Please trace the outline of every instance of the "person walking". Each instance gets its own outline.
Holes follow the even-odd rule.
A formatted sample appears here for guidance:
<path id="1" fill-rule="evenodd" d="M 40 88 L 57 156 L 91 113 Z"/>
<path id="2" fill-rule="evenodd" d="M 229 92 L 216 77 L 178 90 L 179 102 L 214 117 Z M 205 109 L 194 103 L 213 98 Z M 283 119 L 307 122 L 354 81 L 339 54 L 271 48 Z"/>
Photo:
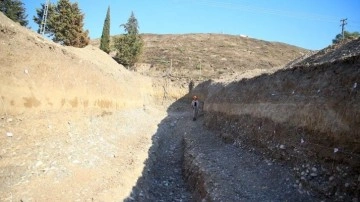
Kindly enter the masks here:
<path id="1" fill-rule="evenodd" d="M 199 109 L 199 103 L 198 98 L 197 96 L 193 96 L 193 100 L 192 100 L 191 104 L 193 111 L 193 121 L 196 121 L 198 115 Z"/>

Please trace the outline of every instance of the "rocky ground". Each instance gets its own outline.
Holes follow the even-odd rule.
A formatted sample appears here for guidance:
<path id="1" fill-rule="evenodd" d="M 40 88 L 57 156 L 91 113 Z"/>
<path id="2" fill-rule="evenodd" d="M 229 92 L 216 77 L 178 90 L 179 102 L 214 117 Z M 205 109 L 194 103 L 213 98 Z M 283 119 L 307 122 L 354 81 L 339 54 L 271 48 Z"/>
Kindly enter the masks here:
<path id="1" fill-rule="evenodd" d="M 143 169 L 144 162 L 147 158 L 147 152 L 151 145 L 151 139 L 157 128 L 157 124 L 165 117 L 164 109 L 151 107 L 144 109 L 123 110 L 116 112 L 104 112 L 92 113 L 71 111 L 53 114 L 45 112 L 31 115 L 25 115 L 13 117 L 1 117 L 0 124 L 0 140 L 1 144 L 0 157 L 0 201 L 118 201 L 127 197 L 130 193 L 132 188 Z"/>
<path id="2" fill-rule="evenodd" d="M 168 115 L 159 125 L 157 132 L 153 138 L 153 144 L 149 151 L 149 156 L 142 174 L 127 201 L 246 201 L 320 201 L 316 194 L 300 186 L 292 171 L 291 167 L 275 160 L 267 159 L 255 150 L 225 143 L 217 133 L 206 129 L 203 123 L 203 112 L 197 121 L 193 121 L 189 104 L 183 101 L 179 101 L 172 104 L 168 109 Z"/>

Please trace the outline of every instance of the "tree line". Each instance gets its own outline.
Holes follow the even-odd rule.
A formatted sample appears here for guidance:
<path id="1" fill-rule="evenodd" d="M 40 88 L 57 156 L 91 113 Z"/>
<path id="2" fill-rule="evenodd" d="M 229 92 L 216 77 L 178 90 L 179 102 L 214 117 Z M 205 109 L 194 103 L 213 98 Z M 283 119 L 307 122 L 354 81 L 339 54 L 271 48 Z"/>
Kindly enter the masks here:
<path id="1" fill-rule="evenodd" d="M 59 0 L 55 3 L 49 3 L 47 9 L 47 15 L 44 34 L 50 38 L 55 42 L 67 46 L 72 46 L 81 48 L 86 46 L 90 43 L 89 31 L 84 29 L 84 20 L 85 16 L 79 7 L 78 3 L 73 3 L 68 0 Z M 142 51 L 143 43 L 139 30 L 138 22 L 133 12 L 131 14 L 126 24 L 119 25 L 124 28 L 125 34 L 115 37 L 113 45 L 110 44 L 110 7 L 108 7 L 104 23 L 100 44 L 100 49 L 107 53 L 114 50 L 117 54 L 113 58 L 119 63 L 127 67 L 133 66 L 138 59 Z M 0 11 L 15 22 L 17 22 L 26 27 L 28 23 L 24 5 L 21 0 L 0 0 Z M 33 16 L 33 20 L 39 26 L 37 31 L 40 33 L 44 15 L 46 8 L 46 4 L 42 3 L 36 10 L 36 16 Z"/>

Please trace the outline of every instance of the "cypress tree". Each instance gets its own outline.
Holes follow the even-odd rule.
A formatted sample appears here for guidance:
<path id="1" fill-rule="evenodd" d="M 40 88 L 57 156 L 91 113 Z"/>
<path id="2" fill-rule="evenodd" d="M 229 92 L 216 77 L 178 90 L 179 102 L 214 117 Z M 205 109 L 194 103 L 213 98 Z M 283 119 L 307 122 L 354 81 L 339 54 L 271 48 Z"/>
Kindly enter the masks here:
<path id="1" fill-rule="evenodd" d="M 4 13 L 7 17 L 16 22 L 19 22 L 22 26 L 26 26 L 28 25 L 28 21 L 26 20 L 27 16 L 25 12 L 24 4 L 19 0 L 1 0 L 0 3 L 0 11 Z"/>
<path id="2" fill-rule="evenodd" d="M 110 51 L 110 5 L 107 10 L 106 18 L 105 19 L 102 33 L 100 45 L 100 49 L 107 53 L 111 52 Z"/>

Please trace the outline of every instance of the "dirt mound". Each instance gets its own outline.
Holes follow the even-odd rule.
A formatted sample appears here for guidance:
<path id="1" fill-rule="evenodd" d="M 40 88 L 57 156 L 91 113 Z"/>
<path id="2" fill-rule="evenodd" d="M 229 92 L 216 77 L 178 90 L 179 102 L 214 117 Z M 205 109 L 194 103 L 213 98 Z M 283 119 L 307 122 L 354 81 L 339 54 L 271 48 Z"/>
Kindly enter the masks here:
<path id="1" fill-rule="evenodd" d="M 151 102 L 156 93 L 153 88 L 151 79 L 143 77 L 134 73 L 130 74 L 124 67 L 118 64 L 110 57 L 105 53 L 94 47 L 90 46 L 82 49 L 62 46 L 47 40 L 41 36 L 27 29 L 16 24 L 7 18 L 2 14 L 0 14 L 0 47 L 1 51 L 0 60 L 0 75 L 1 85 L 0 89 L 1 99 L 0 114 L 14 114 L 29 111 L 49 110 L 56 111 L 66 109 L 117 109 L 129 107 L 143 106 Z"/>
<path id="2" fill-rule="evenodd" d="M 164 92 L 166 82 L 159 80 L 155 82 L 148 78 L 127 70 L 97 48 L 90 46 L 82 49 L 62 46 L 52 42 L 10 20 L 0 13 L 0 155 L 0 201 L 90 201 L 94 200 L 111 201 L 122 199 L 129 195 L 132 187 L 141 173 L 151 142 L 151 136 L 156 132 L 157 124 L 166 115 L 162 107 L 154 107 L 154 101 L 172 98 L 172 92 L 182 95 L 180 91 L 170 91 L 166 95 Z"/>

